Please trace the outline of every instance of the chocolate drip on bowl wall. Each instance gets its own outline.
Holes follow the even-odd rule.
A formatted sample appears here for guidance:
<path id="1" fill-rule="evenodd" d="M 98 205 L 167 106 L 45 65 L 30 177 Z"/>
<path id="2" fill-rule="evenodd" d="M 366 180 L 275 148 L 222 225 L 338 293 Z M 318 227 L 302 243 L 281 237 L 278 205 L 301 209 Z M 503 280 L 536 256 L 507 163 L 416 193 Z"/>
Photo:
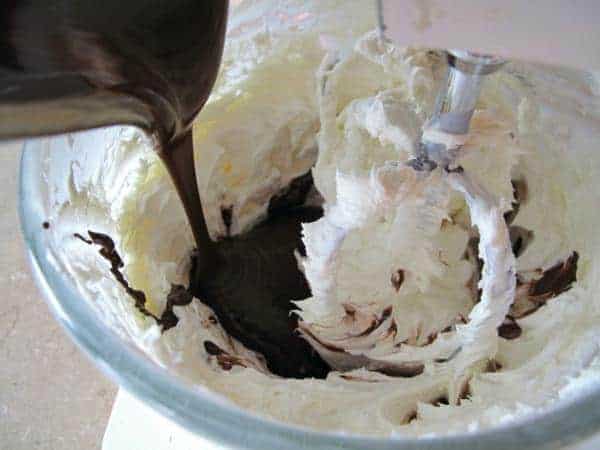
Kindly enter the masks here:
<path id="1" fill-rule="evenodd" d="M 111 237 L 105 234 L 88 230 L 89 239 L 78 233 L 74 233 L 74 237 L 89 245 L 95 245 L 99 246 L 99 253 L 111 266 L 110 271 L 117 282 L 124 288 L 126 292 L 134 301 L 135 306 L 144 316 L 151 317 L 160 325 L 163 331 L 167 330 L 173 327 L 177 324 L 178 320 L 177 316 L 173 313 L 173 306 L 183 306 L 188 304 L 194 299 L 185 287 L 178 285 L 172 285 L 171 290 L 167 297 L 167 303 L 165 308 L 160 317 L 151 312 L 147 307 L 147 300 L 144 292 L 131 286 L 122 271 L 124 264 L 122 259 L 116 249 L 116 245 Z"/>

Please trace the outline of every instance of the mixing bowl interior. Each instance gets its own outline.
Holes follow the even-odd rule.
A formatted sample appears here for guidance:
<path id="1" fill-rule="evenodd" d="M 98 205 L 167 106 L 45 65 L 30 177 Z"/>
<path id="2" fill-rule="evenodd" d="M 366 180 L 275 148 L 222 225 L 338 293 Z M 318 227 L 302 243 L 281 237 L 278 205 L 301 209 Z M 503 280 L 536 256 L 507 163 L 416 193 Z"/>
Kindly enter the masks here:
<path id="1" fill-rule="evenodd" d="M 365 448 L 392 449 L 458 449 L 553 448 L 569 442 L 578 441 L 595 432 L 600 424 L 600 391 L 588 392 L 542 415 L 532 417 L 516 424 L 498 427 L 488 431 L 441 438 L 406 439 L 393 437 L 383 439 L 315 432 L 279 423 L 249 414 L 202 387 L 193 386 L 152 362 L 128 342 L 108 327 L 77 290 L 74 281 L 62 267 L 64 255 L 61 248 L 55 248 L 52 238 L 52 221 L 48 230 L 43 225 L 52 215 L 52 198 L 56 199 L 65 187 L 69 167 L 85 162 L 85 170 L 92 174 L 103 159 L 94 156 L 98 148 L 103 147 L 120 131 L 117 127 L 74 134 L 27 141 L 23 152 L 20 175 L 20 219 L 34 275 L 55 316 L 76 342 L 111 379 L 166 416 L 192 431 L 218 443 L 237 448 L 261 448 L 317 449 L 334 448 L 357 449 Z M 41 168 L 45 165 L 51 169 L 47 172 Z"/>

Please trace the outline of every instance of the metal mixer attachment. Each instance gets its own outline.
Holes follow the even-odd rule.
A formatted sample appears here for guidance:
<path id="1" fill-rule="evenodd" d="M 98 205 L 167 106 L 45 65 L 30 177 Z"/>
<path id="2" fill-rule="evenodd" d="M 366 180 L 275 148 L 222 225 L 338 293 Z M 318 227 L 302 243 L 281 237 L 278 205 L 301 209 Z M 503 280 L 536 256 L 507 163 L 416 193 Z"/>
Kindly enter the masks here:
<path id="1" fill-rule="evenodd" d="M 422 137 L 417 144 L 416 157 L 407 163 L 416 170 L 432 170 L 439 166 L 447 167 L 452 161 L 465 140 L 468 132 L 471 118 L 475 109 L 485 76 L 498 70 L 504 63 L 503 59 L 492 56 L 478 54 L 460 50 L 449 50 L 447 54 L 448 68 L 438 93 L 433 113 L 424 125 Z"/>

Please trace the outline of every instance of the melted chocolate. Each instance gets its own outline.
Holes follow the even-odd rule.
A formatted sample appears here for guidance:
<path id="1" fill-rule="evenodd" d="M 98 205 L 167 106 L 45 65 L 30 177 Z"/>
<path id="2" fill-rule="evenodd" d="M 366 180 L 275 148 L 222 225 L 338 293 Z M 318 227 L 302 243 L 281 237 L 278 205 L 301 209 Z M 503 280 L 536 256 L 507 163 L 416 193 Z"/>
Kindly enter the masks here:
<path id="1" fill-rule="evenodd" d="M 514 256 L 518 258 L 523 254 L 532 241 L 534 237 L 533 231 L 532 231 L 520 226 L 513 225 L 509 227 L 509 235 Z"/>
<path id="2" fill-rule="evenodd" d="M 143 314 L 156 320 L 157 324 L 161 326 L 164 331 L 176 325 L 178 321 L 177 317 L 173 312 L 173 307 L 187 305 L 192 301 L 193 297 L 183 286 L 177 285 L 173 285 L 170 292 L 167 297 L 167 303 L 165 309 L 159 318 L 146 308 L 146 297 L 144 292 L 136 289 L 131 286 L 121 271 L 124 264 L 119 254 L 116 249 L 113 239 L 109 236 L 105 234 L 91 231 L 87 231 L 90 238 L 89 240 L 78 233 L 74 233 L 74 237 L 89 245 L 95 244 L 100 246 L 99 254 L 110 263 L 111 267 L 110 271 L 116 280 L 126 291 L 128 295 L 134 299 L 136 308 Z"/>
<path id="3" fill-rule="evenodd" d="M 370 369 L 388 376 L 392 377 L 411 378 L 422 374 L 425 368 L 424 364 L 420 363 L 410 363 L 402 363 L 400 364 L 377 368 L 368 368 Z"/>
<path id="4" fill-rule="evenodd" d="M 521 205 L 527 202 L 528 198 L 528 185 L 524 179 L 512 179 L 511 182 L 513 189 L 513 194 L 514 198 L 512 204 L 512 209 L 504 214 L 504 217 L 507 224 L 508 225 L 512 224 L 519 212 Z"/>
<path id="5" fill-rule="evenodd" d="M 573 283 L 576 281 L 577 267 L 579 256 L 577 252 L 573 252 L 570 257 L 566 260 L 557 264 L 544 272 L 541 278 L 531 283 L 529 290 L 529 295 L 538 299 L 548 299 L 556 296 L 570 289 Z"/>
<path id="6" fill-rule="evenodd" d="M 202 250 L 198 252 L 195 263 L 198 271 L 207 271 L 215 258 L 215 244 L 210 237 L 205 220 L 197 183 L 194 162 L 192 133 L 190 131 L 181 138 L 161 147 L 159 153 L 170 174 L 182 203 L 193 233 L 197 248 Z"/>
<path id="7" fill-rule="evenodd" d="M 173 313 L 173 306 L 184 306 L 189 304 L 193 299 L 192 295 L 184 286 L 178 285 L 172 285 L 171 290 L 167 296 L 167 303 L 165 309 L 161 315 L 159 322 L 162 326 L 164 331 L 169 329 L 177 325 L 179 318 Z"/>
<path id="8" fill-rule="evenodd" d="M 540 270 L 534 271 L 542 275 L 538 278 L 534 278 L 524 283 L 522 275 L 518 275 L 515 299 L 510 311 L 512 316 L 516 318 L 521 318 L 533 313 L 543 306 L 551 299 L 570 289 L 576 280 L 578 262 L 579 256 L 577 252 L 573 252 L 567 259 L 558 263 L 552 267 L 544 271 Z"/>
<path id="9" fill-rule="evenodd" d="M 211 341 L 206 340 L 208 341 L 204 341 L 204 347 L 207 354 L 211 356 L 216 357 L 217 362 L 222 369 L 228 371 L 235 365 L 243 367 L 247 367 L 242 359 L 232 355 L 222 349 Z"/>
<path id="10" fill-rule="evenodd" d="M 439 397 L 431 402 L 432 405 L 435 406 L 449 405 L 448 395 L 443 395 Z"/>
<path id="11" fill-rule="evenodd" d="M 471 396 L 470 382 L 468 380 L 463 386 L 460 392 L 458 399 L 458 405 L 460 405 L 462 401 L 462 400 L 466 400 L 470 398 Z"/>
<path id="12" fill-rule="evenodd" d="M 79 233 L 74 233 L 74 235 L 73 236 L 78 239 L 89 245 L 91 245 L 93 242 L 89 239 L 86 238 Z"/>
<path id="13" fill-rule="evenodd" d="M 100 247 L 99 254 L 111 264 L 110 271 L 118 282 L 126 291 L 128 295 L 134 299 L 136 308 L 143 314 L 153 318 L 158 322 L 161 320 L 146 308 L 146 296 L 141 290 L 137 290 L 131 287 L 121 271 L 124 264 L 122 259 L 116 250 L 114 242 L 108 235 L 92 231 L 88 231 L 89 239 L 87 239 L 78 233 L 75 233 L 74 236 L 89 245 L 95 244 Z"/>
<path id="14" fill-rule="evenodd" d="M 405 277 L 404 270 L 400 269 L 393 273 L 391 279 L 391 281 L 390 279 L 392 285 L 397 293 L 400 289 L 405 279 Z"/>
<path id="15" fill-rule="evenodd" d="M 472 294 L 472 297 L 475 304 L 481 300 L 482 290 L 479 285 L 483 268 L 484 262 L 479 256 L 478 250 L 479 242 L 479 235 L 469 238 L 463 258 L 464 259 L 471 262 L 475 266 L 472 275 L 466 284 L 466 286 Z"/>
<path id="16" fill-rule="evenodd" d="M 509 340 L 517 339 L 521 336 L 522 332 L 521 328 L 516 321 L 515 318 L 510 315 L 507 315 L 504 320 L 502 324 L 498 328 L 498 335 L 503 338 Z"/>
<path id="17" fill-rule="evenodd" d="M 272 198 L 269 204 L 267 220 L 243 235 L 229 237 L 234 210 L 230 207 L 221 207 L 221 216 L 226 227 L 228 236 L 216 243 L 210 238 L 204 217 L 195 174 L 191 132 L 170 145 L 161 149 L 160 154 L 177 189 L 193 231 L 197 246 L 190 276 L 190 292 L 214 310 L 224 330 L 250 349 L 263 354 L 272 373 L 283 377 L 302 378 L 307 377 L 324 378 L 330 369 L 309 344 L 297 334 L 297 316 L 291 312 L 295 309 L 290 300 L 301 300 L 310 296 L 309 286 L 298 266 L 294 251 L 305 254 L 301 238 L 301 223 L 317 220 L 323 214 L 320 207 L 301 207 L 314 183 L 310 172 L 292 182 L 289 187 Z M 222 368 L 231 367 L 234 362 L 231 355 L 217 358 Z M 171 311 L 163 325 L 165 329 L 176 324 L 176 316 Z"/>
<path id="18" fill-rule="evenodd" d="M 308 171 L 307 173 L 293 180 L 289 185 L 289 186 L 271 198 L 268 207 L 269 215 L 273 215 L 291 208 L 300 206 L 304 204 L 310 191 L 314 185 L 314 181 L 312 176 L 312 172 Z"/>
<path id="19" fill-rule="evenodd" d="M 231 230 L 233 211 L 233 206 L 224 207 L 222 206 L 220 210 L 221 212 L 221 217 L 224 225 L 226 229 L 226 235 L 228 238 L 231 234 Z"/>
<path id="20" fill-rule="evenodd" d="M 401 421 L 401 424 L 409 424 L 415 421 L 416 420 L 418 420 L 418 412 L 419 411 L 415 410 L 411 412 Z"/>
<path id="21" fill-rule="evenodd" d="M 381 315 L 377 317 L 372 320 L 368 327 L 358 334 L 357 337 L 361 337 L 366 336 L 381 326 L 392 314 L 393 310 L 392 306 L 388 306 L 382 311 Z"/>
<path id="22" fill-rule="evenodd" d="M 301 207 L 288 210 L 280 209 L 266 220 L 247 233 L 219 241 L 215 246 L 215 254 L 210 271 L 200 271 L 196 268 L 191 276 L 192 282 L 190 289 L 196 296 L 213 309 L 224 329 L 250 349 L 261 353 L 266 359 L 269 369 L 277 375 L 296 378 L 313 377 L 324 378 L 330 369 L 307 342 L 296 334 L 297 317 L 292 311 L 296 309 L 290 300 L 301 300 L 310 296 L 310 290 L 307 282 L 299 268 L 294 252 L 304 253 L 301 237 L 301 223 L 317 220 L 322 214 L 321 208 Z"/>

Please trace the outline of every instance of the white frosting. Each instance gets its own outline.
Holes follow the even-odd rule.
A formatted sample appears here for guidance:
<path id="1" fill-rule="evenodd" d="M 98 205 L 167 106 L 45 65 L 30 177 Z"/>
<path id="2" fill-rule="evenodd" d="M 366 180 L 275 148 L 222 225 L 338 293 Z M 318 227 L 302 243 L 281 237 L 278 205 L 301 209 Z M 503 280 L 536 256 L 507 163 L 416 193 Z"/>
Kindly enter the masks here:
<path id="1" fill-rule="evenodd" d="M 487 79 L 469 134 L 455 161 L 465 172 L 418 174 L 404 164 L 413 154 L 415 141 L 433 101 L 434 88 L 444 69 L 436 53 L 382 44 L 369 33 L 348 48 L 346 31 L 370 28 L 366 14 L 342 15 L 338 21 L 317 21 L 314 12 L 336 2 L 323 2 L 321 6 L 292 1 L 297 32 L 276 28 L 270 20 L 282 20 L 277 11 L 229 42 L 224 55 L 224 69 L 212 96 L 194 128 L 198 175 L 209 227 L 215 237 L 226 233 L 219 208 L 233 206 L 232 234 L 246 230 L 264 216 L 270 197 L 313 166 L 315 185 L 324 200 L 325 216 L 303 228 L 308 257 L 299 261 L 311 285 L 313 296 L 300 302 L 303 335 L 337 370 L 325 379 L 285 380 L 269 374 L 261 357 L 227 335 L 199 300 L 174 310 L 180 323 L 162 334 L 152 318 L 141 315 L 123 288 L 114 280 L 97 248 L 72 237 L 89 229 L 111 235 L 125 263 L 123 272 L 132 286 L 147 293 L 149 310 L 160 315 L 172 284 L 186 284 L 192 239 L 184 214 L 165 171 L 140 132 L 124 129 L 117 135 L 106 134 L 111 144 L 93 153 L 95 171 L 87 174 L 85 160 L 60 172 L 48 161 L 48 176 L 61 182 L 51 194 L 54 245 L 65 250 L 64 265 L 101 317 L 161 365 L 255 413 L 313 428 L 370 434 L 424 435 L 469 432 L 535 414 L 600 382 L 600 301 L 596 294 L 600 281 L 600 238 L 595 229 L 600 190 L 594 188 L 600 175 L 598 85 L 593 75 L 513 64 Z M 510 307 L 515 287 L 514 273 L 549 268 L 576 250 L 580 256 L 576 284 L 533 313 L 518 320 L 523 335 L 513 340 L 500 339 L 496 331 Z M 514 224 L 534 232 L 534 239 L 515 261 L 502 215 L 511 209 L 514 194 L 510 179 L 524 179 L 528 187 L 527 200 L 521 204 Z M 476 228 L 484 264 L 481 301 L 475 305 L 470 284 L 475 264 L 462 256 Z M 225 371 L 205 347 L 208 339 L 238 362 Z M 487 371 L 490 358 L 502 365 L 498 372 Z M 431 404 L 446 395 L 450 405 Z"/>

